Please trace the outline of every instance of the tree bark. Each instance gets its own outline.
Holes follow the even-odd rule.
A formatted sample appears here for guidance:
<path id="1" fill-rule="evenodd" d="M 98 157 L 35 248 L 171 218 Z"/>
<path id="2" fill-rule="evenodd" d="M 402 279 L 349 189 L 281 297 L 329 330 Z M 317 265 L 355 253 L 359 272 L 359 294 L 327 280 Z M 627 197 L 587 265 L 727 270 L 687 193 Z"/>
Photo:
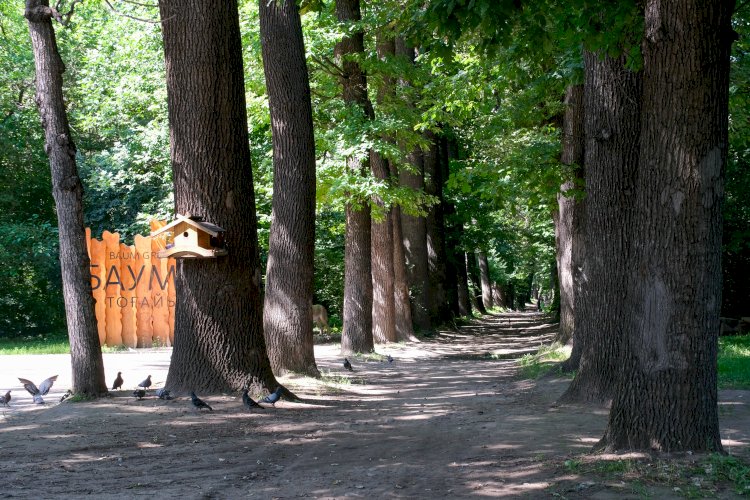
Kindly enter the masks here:
<path id="1" fill-rule="evenodd" d="M 412 299 L 412 317 L 416 330 L 429 331 L 432 326 L 430 319 L 429 271 L 426 230 L 426 221 L 424 217 L 417 217 L 401 212 L 401 223 L 408 281 Z M 407 162 L 411 168 L 399 168 L 399 185 L 419 191 L 424 191 L 424 160 L 421 150 L 417 148 L 407 155 Z M 415 57 L 415 49 L 405 44 L 402 39 L 396 39 L 396 55 L 404 58 L 413 64 Z M 409 82 L 402 80 L 400 85 L 407 86 Z"/>
<path id="2" fill-rule="evenodd" d="M 408 281 L 401 224 L 401 214 L 399 206 L 394 206 L 392 212 L 393 245 L 395 313 L 396 316 L 395 321 L 396 337 L 397 341 L 416 341 L 417 339 L 414 334 L 409 293 Z M 392 178 L 398 178 L 398 172 L 392 164 L 391 166 Z"/>
<path id="3" fill-rule="evenodd" d="M 372 352 L 374 348 L 372 329 L 372 311 L 373 297 L 371 263 L 371 229 L 370 210 L 368 202 L 364 202 L 360 208 L 348 203 L 346 209 L 345 267 L 343 326 L 341 349 L 342 354 L 349 354 L 359 352 Z M 364 36 L 362 30 L 356 30 L 337 43 L 335 51 L 344 74 L 340 77 L 345 104 L 360 106 L 367 117 L 373 118 L 373 110 L 367 94 L 367 83 L 365 75 L 358 63 L 351 59 L 352 55 L 361 54 L 364 50 Z M 345 23 L 360 22 L 361 16 L 359 0 L 336 0 L 336 12 L 339 22 Z M 347 167 L 365 175 L 368 167 L 368 162 L 351 156 L 347 161 Z"/>
<path id="4" fill-rule="evenodd" d="M 429 150 L 424 153 L 425 193 L 437 197 L 438 202 L 431 206 L 425 219 L 426 240 L 428 261 L 429 303 L 429 311 L 431 324 L 441 324 L 452 320 L 453 316 L 449 299 L 448 278 L 448 257 L 446 249 L 445 206 L 442 187 L 443 179 L 443 165 L 441 139 L 431 132 L 426 132 L 425 136 L 430 144 Z"/>
<path id="5" fill-rule="evenodd" d="M 471 300 L 475 309 L 481 314 L 485 314 L 487 313 L 482 300 L 482 292 L 479 268 L 475 253 L 469 253 L 467 252 L 465 256 L 465 260 L 467 264 L 468 275 L 470 282 L 469 288 Z"/>
<path id="6" fill-rule="evenodd" d="M 456 226 L 455 222 L 451 223 L 455 218 L 456 209 L 454 204 L 444 197 L 443 187 L 449 178 L 450 174 L 450 159 L 455 150 L 445 135 L 440 135 L 440 197 L 443 210 L 443 224 L 445 236 L 443 244 L 443 250 L 446 256 L 444 288 L 446 293 L 446 308 L 444 308 L 444 314 L 441 318 L 443 322 L 450 322 L 455 317 L 460 315 L 458 299 L 458 288 L 459 264 L 465 268 L 461 246 L 461 239 L 460 234 L 462 227 Z"/>
<path id="7" fill-rule="evenodd" d="M 34 55 L 36 76 L 36 101 L 45 135 L 45 151 L 49 157 L 53 194 L 58 220 L 60 261 L 67 326 L 71 352 L 73 393 L 90 397 L 96 397 L 107 393 L 101 349 L 91 287 L 90 261 L 86 248 L 86 243 L 82 201 L 83 187 L 79 177 L 75 158 L 76 150 L 71 134 L 63 97 L 63 74 L 65 68 L 57 47 L 55 32 L 51 20 L 56 13 L 46 0 L 27 0 L 25 14 L 28 23 Z"/>
<path id="8" fill-rule="evenodd" d="M 721 451 L 717 405 L 717 351 L 721 297 L 721 244 L 723 177 L 727 157 L 728 117 L 729 53 L 735 36 L 730 23 L 735 1 L 651 0 L 646 3 L 643 51 L 643 90 L 640 153 L 642 168 L 634 184 L 633 248 L 625 304 L 622 368 L 607 429 L 600 445 L 607 449 L 656 449 L 662 451 Z"/>
<path id="9" fill-rule="evenodd" d="M 176 212 L 201 217 L 224 228 L 228 255 L 213 259 L 179 259 L 176 276 L 175 341 L 166 387 L 177 392 L 229 392 L 251 387 L 256 391 L 273 391 L 278 386 L 271 369 L 262 329 L 261 292 L 261 271 L 258 250 L 254 194 L 248 140 L 244 79 L 238 10 L 235 2 L 217 3 L 206 0 L 177 1 L 163 0 L 159 4 L 163 33 Z"/>
<path id="10" fill-rule="evenodd" d="M 581 230 L 581 211 L 582 199 L 567 195 L 568 191 L 582 186 L 585 141 L 584 128 L 584 85 L 568 86 L 565 99 L 566 108 L 563 120 L 563 139 L 561 160 L 563 164 L 576 166 L 573 173 L 573 178 L 563 183 L 558 194 L 558 211 L 555 220 L 556 252 L 559 292 L 559 328 L 556 341 L 565 345 L 573 339 L 575 329 L 574 314 L 575 297 L 574 274 L 577 263 L 573 260 L 573 247 L 583 244 Z"/>
<path id="11" fill-rule="evenodd" d="M 479 269 L 482 300 L 485 310 L 490 309 L 494 306 L 491 286 L 489 275 L 489 264 L 485 253 L 478 250 L 476 252 L 476 257 Z"/>
<path id="12" fill-rule="evenodd" d="M 274 174 L 271 228 L 270 232 L 263 314 L 264 332 L 272 368 L 276 374 L 295 372 L 315 377 L 320 376 L 314 357 L 312 311 L 315 229 L 315 148 L 310 91 L 301 23 L 297 4 L 292 0 L 271 1 L 259 0 L 259 13 L 263 63 L 269 102 L 272 133 Z"/>
<path id="13" fill-rule="evenodd" d="M 625 321 L 623 306 L 626 277 L 630 271 L 628 259 L 630 248 L 630 235 L 627 230 L 634 202 L 634 180 L 639 165 L 638 144 L 640 128 L 641 75 L 624 68 L 624 58 L 614 59 L 587 52 L 584 56 L 586 78 L 584 92 L 585 105 L 586 227 L 593 230 L 587 231 L 584 244 L 587 255 L 580 280 L 583 286 L 575 291 L 577 298 L 575 312 L 576 341 L 582 343 L 580 366 L 575 378 L 561 398 L 562 401 L 591 401 L 604 402 L 612 397 L 619 370 L 622 327 Z"/>
<path id="14" fill-rule="evenodd" d="M 396 340 L 396 318 L 394 260 L 393 215 L 392 207 L 386 207 L 381 197 L 375 196 L 373 202 L 381 212 L 382 216 L 380 220 L 372 219 L 372 233 L 371 248 L 373 299 L 373 336 L 375 342 L 384 343 Z M 381 154 L 371 150 L 370 159 L 370 165 L 374 177 L 390 186 L 390 174 L 389 163 Z M 377 43 L 377 52 L 379 59 L 385 60 L 395 55 L 395 45 L 393 39 L 379 32 Z M 378 103 L 382 103 L 386 96 L 393 94 L 395 85 L 392 78 L 385 76 L 381 85 L 378 89 Z"/>
<path id="15" fill-rule="evenodd" d="M 457 271 L 457 289 L 459 313 L 461 317 L 469 317 L 472 315 L 472 311 L 470 291 L 468 281 L 468 275 L 466 263 L 466 254 L 462 252 L 457 254 L 461 258 L 456 267 Z"/>

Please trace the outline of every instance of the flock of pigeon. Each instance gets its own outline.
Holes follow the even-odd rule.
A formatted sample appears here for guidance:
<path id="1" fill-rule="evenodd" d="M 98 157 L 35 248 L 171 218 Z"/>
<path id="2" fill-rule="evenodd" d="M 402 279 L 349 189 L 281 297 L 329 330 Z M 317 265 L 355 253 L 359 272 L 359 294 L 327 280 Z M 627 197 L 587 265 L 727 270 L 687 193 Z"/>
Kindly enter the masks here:
<path id="1" fill-rule="evenodd" d="M 44 404 L 42 396 L 46 396 L 59 375 L 55 375 L 46 379 L 37 386 L 29 380 L 18 377 L 25 389 L 32 395 L 35 404 Z M 283 389 L 280 385 L 275 392 L 256 402 L 249 396 L 248 389 L 243 390 L 242 397 L 243 405 L 248 409 L 265 409 L 260 403 L 269 404 L 275 407 L 275 403 L 281 398 Z M 146 398 L 147 390 L 152 386 L 151 374 L 137 386 L 133 393 L 137 401 Z M 198 410 L 206 409 L 213 411 L 212 407 L 191 391 L 191 403 Z M 155 390 L 155 396 L 160 399 L 165 400 L 173 399 L 170 391 L 165 388 Z M 118 372 L 111 390 L 121 389 L 124 383 L 121 372 Z M 11 392 L 9 389 L 4 396 L 0 396 L 0 405 L 8 407 L 11 400 Z M 347 370 L 353 372 L 353 366 L 348 359 L 344 358 L 343 366 Z M 392 363 L 394 359 L 388 354 L 386 358 L 388 363 Z"/>

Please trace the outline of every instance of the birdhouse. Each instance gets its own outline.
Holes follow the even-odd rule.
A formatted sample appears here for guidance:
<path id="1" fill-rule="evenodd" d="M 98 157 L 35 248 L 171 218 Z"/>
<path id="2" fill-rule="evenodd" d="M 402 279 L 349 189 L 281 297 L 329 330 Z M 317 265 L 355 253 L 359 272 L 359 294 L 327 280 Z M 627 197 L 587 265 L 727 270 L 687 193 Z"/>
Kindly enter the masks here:
<path id="1" fill-rule="evenodd" d="M 202 221 L 197 217 L 185 216 L 178 214 L 176 220 L 155 231 L 151 232 L 151 237 L 163 234 L 167 235 L 167 244 L 165 249 L 158 252 L 157 257 L 162 258 L 172 257 L 177 258 L 214 258 L 228 254 L 224 242 L 224 229 L 216 225 Z"/>

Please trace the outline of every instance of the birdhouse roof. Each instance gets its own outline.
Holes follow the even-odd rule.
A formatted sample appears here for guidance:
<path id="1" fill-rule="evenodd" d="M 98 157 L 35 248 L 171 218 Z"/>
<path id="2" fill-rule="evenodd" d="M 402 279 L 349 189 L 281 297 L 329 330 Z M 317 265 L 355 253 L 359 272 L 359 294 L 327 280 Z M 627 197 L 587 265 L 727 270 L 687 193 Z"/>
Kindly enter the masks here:
<path id="1" fill-rule="evenodd" d="M 172 229 L 180 223 L 186 223 L 215 237 L 226 231 L 219 226 L 206 222 L 195 220 L 189 217 L 177 214 L 177 217 L 174 221 L 159 229 L 150 233 L 150 236 L 155 236 Z"/>

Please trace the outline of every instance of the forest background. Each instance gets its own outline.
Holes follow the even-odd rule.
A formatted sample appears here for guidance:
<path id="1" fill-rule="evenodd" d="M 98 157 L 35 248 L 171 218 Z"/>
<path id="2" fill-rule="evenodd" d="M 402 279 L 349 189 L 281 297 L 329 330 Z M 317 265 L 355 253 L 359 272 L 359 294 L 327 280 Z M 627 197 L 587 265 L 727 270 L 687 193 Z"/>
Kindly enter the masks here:
<path id="1" fill-rule="evenodd" d="M 312 93 L 317 165 L 317 208 L 314 302 L 326 305 L 335 325 L 341 321 L 344 270 L 344 204 L 351 193 L 376 194 L 417 214 L 436 199 L 419 193 L 389 189 L 372 177 L 360 178 L 346 173 L 346 157 L 373 147 L 391 160 L 403 156 L 398 147 L 377 137 L 392 136 L 400 146 L 429 148 L 428 135 L 437 132 L 451 140 L 450 175 L 443 184 L 444 203 L 454 207 L 447 225 L 464 229 L 456 244 L 473 260 L 476 250 L 488 257 L 491 280 L 509 295 L 508 307 L 518 307 L 537 289 L 548 298 L 556 297 L 554 213 L 561 184 L 570 177 L 570 168 L 559 161 L 564 88 L 582 79 L 580 54 L 568 50 L 575 35 L 565 23 L 554 24 L 540 13 L 528 18 L 528 36 L 491 45 L 480 8 L 488 2 L 477 2 L 479 20 L 464 19 L 464 26 L 449 26 L 432 10 L 418 14 L 390 1 L 364 7 L 361 25 L 365 28 L 366 52 L 361 64 L 370 77 L 376 120 L 363 120 L 342 101 L 332 54 L 343 33 L 329 2 L 303 4 L 303 28 Z M 67 27 L 56 31 L 65 69 L 65 95 L 84 189 L 85 221 L 95 236 L 106 230 L 119 233 L 125 242 L 148 231 L 148 220 L 173 218 L 173 201 L 162 33 L 155 9 L 129 3 L 87 2 L 78 6 Z M 34 63 L 22 2 L 0 1 L 0 288 L 0 337 L 56 334 L 65 330 L 56 222 L 48 161 L 34 97 Z M 733 20 L 739 39 L 733 44 L 731 64 L 729 145 L 724 210 L 722 317 L 747 316 L 750 267 L 750 123 L 747 3 L 742 3 Z M 249 131 L 262 260 L 267 253 L 273 183 L 271 130 L 262 64 L 257 3 L 241 1 L 240 8 Z M 378 59 L 375 35 L 377 28 L 401 21 L 423 47 L 413 65 L 398 58 Z M 410 100 L 375 99 L 380 81 L 400 77 L 411 82 Z"/>

